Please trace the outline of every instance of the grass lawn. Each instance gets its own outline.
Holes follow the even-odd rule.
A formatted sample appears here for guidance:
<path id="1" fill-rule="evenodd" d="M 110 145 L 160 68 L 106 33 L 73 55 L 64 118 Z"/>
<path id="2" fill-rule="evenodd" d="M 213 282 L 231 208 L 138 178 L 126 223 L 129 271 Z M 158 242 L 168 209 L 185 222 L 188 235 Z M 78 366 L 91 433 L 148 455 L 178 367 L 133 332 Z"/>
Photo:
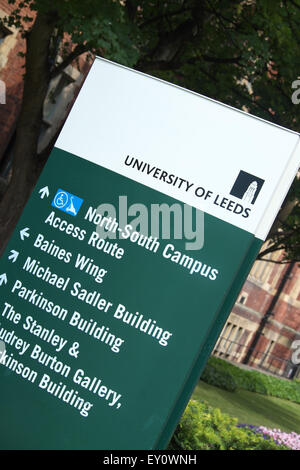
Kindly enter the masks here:
<path id="1" fill-rule="evenodd" d="M 239 423 L 244 424 L 263 425 L 272 428 L 279 428 L 283 431 L 289 432 L 293 431 L 300 434 L 300 404 L 278 398 L 263 395 L 243 390 L 239 390 L 235 392 L 231 392 L 209 385 L 200 380 L 194 392 L 192 398 L 200 401 L 206 401 L 212 406 L 219 409 L 223 412 L 237 418 Z"/>

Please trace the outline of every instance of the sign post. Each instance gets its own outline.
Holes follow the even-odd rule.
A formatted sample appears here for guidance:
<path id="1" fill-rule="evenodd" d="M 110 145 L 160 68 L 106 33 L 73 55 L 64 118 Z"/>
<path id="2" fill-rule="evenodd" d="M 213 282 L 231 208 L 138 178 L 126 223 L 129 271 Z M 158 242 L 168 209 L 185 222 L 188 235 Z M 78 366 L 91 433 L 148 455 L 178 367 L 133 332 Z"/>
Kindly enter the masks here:
<path id="1" fill-rule="evenodd" d="M 177 87 L 104 60 L 97 58 L 34 191 L 22 215 L 0 263 L 0 336 L 1 418 L 3 423 L 0 442 L 3 449 L 158 449 L 166 446 L 262 243 L 276 215 L 299 166 L 299 135 Z"/>

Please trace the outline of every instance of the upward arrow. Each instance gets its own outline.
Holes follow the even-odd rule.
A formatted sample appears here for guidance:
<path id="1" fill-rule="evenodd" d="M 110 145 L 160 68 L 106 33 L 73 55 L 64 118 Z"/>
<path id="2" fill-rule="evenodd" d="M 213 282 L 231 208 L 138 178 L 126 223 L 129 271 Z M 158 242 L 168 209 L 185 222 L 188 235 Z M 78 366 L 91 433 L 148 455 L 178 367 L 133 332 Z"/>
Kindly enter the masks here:
<path id="1" fill-rule="evenodd" d="M 6 284 L 7 282 L 7 278 L 6 273 L 2 273 L 4 274 L 0 275 L 0 287 L 3 283 Z"/>
<path id="2" fill-rule="evenodd" d="M 44 199 L 44 197 L 49 197 L 49 190 L 48 186 L 47 186 L 43 187 L 43 188 L 39 190 L 39 192 L 41 199 Z"/>

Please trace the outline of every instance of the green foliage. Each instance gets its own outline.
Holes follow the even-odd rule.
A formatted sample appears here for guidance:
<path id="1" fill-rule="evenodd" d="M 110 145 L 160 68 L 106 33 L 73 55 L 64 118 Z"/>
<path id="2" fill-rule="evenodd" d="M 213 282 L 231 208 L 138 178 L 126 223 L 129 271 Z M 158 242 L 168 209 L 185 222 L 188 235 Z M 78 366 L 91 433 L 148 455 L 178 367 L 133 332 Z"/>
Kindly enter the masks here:
<path id="1" fill-rule="evenodd" d="M 240 389 L 289 400 L 300 404 L 300 385 L 298 381 L 291 381 L 282 379 L 267 375 L 257 371 L 242 369 L 232 364 L 215 357 L 211 357 L 208 362 L 200 379 L 207 383 L 228 390 L 230 389 L 226 386 L 229 382 L 233 384 L 233 390 Z"/>
<path id="2" fill-rule="evenodd" d="M 30 16 L 22 12 L 24 7 L 29 7 L 32 11 L 50 18 L 55 17 L 55 28 L 53 32 L 53 39 L 56 46 L 60 45 L 60 52 L 67 56 L 70 52 L 69 41 L 65 42 L 64 35 L 68 35 L 71 43 L 78 46 L 84 46 L 84 49 L 80 49 L 81 53 L 85 51 L 90 51 L 122 63 L 128 66 L 132 66 L 138 61 L 138 50 L 133 41 L 138 37 L 138 30 L 134 24 L 129 21 L 124 6 L 118 1 L 108 0 L 104 1 L 88 0 L 10 0 L 15 7 L 13 11 L 4 21 L 8 26 L 16 26 L 24 33 L 29 31 L 32 26 L 34 15 Z M 53 49 L 56 56 L 57 47 Z"/>
<path id="3" fill-rule="evenodd" d="M 216 364 L 212 362 L 207 365 L 202 373 L 201 380 L 211 385 L 219 387 L 229 391 L 234 392 L 237 388 L 236 382 L 230 373 L 229 373 L 221 367 L 219 367 L 218 363 Z"/>
<path id="4" fill-rule="evenodd" d="M 292 83 L 299 76 L 300 62 L 299 46 L 300 6 L 294 1 L 277 2 L 266 0 L 255 2 L 216 0 L 177 0 L 162 2 L 158 0 L 122 0 L 9 0 L 15 9 L 6 21 L 28 31 L 31 26 L 30 17 L 23 6 L 46 16 L 56 15 L 56 28 L 60 40 L 66 32 L 74 44 L 84 44 L 88 49 L 111 59 L 167 79 L 173 82 L 239 108 L 247 108 L 251 113 L 299 131 L 300 117 L 297 108 L 291 101 Z"/>
<path id="5" fill-rule="evenodd" d="M 28 14 L 28 9 L 48 19 L 56 19 L 49 56 L 50 76 L 54 76 L 59 66 L 58 55 L 62 56 L 64 66 L 68 58 L 74 60 L 74 45 L 78 55 L 88 51 L 174 83 L 251 113 L 279 125 L 300 131 L 300 118 L 299 107 L 292 102 L 293 82 L 299 77 L 300 63 L 300 0 L 286 0 L 278 2 L 271 0 L 229 2 L 225 0 L 175 0 L 162 2 L 158 0 L 54 0 L 8 0 L 15 8 L 5 21 L 8 26 L 15 26 L 25 33 L 31 32 L 34 14 Z M 271 235 L 272 245 L 268 247 L 268 252 L 283 249 L 287 252 L 285 261 L 300 260 L 300 207 L 298 202 L 291 214 L 287 214 L 283 224 Z M 300 201 L 300 179 L 297 179 L 287 199 Z"/>
<path id="6" fill-rule="evenodd" d="M 191 400 L 188 405 L 178 425 L 169 445 L 169 450 L 266 450 L 280 450 L 288 449 L 284 446 L 279 446 L 271 439 L 265 439 L 260 435 L 253 433 L 249 429 L 237 427 L 237 419 L 229 417 L 228 415 L 223 413 L 218 409 L 210 407 L 207 403 Z"/>

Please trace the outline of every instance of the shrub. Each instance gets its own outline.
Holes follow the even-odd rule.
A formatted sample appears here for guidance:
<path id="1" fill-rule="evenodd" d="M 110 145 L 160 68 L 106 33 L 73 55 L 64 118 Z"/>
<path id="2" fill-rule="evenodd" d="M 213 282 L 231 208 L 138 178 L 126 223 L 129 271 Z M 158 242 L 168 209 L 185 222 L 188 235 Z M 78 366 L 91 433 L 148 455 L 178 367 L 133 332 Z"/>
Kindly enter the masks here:
<path id="1" fill-rule="evenodd" d="M 272 438 L 268 436 L 264 436 L 258 433 L 256 434 L 246 427 L 237 427 L 237 418 L 232 418 L 226 414 L 221 413 L 219 409 L 213 408 L 204 402 L 198 402 L 191 399 L 176 429 L 169 446 L 169 450 L 277 450 L 282 449 L 287 450 L 286 446 L 276 444 Z"/>
<path id="2" fill-rule="evenodd" d="M 281 398 L 300 403 L 300 384 L 296 381 L 290 381 L 278 378 L 253 370 L 246 370 L 220 359 L 215 357 L 211 357 L 208 362 L 201 376 L 201 380 L 224 389 L 228 390 L 227 385 L 231 380 L 235 385 L 235 389 L 243 389 L 262 394 Z"/>
<path id="3" fill-rule="evenodd" d="M 233 376 L 225 370 L 223 370 L 215 364 L 209 364 L 204 370 L 201 377 L 202 380 L 211 385 L 217 386 L 229 391 L 234 391 L 238 388 Z"/>

